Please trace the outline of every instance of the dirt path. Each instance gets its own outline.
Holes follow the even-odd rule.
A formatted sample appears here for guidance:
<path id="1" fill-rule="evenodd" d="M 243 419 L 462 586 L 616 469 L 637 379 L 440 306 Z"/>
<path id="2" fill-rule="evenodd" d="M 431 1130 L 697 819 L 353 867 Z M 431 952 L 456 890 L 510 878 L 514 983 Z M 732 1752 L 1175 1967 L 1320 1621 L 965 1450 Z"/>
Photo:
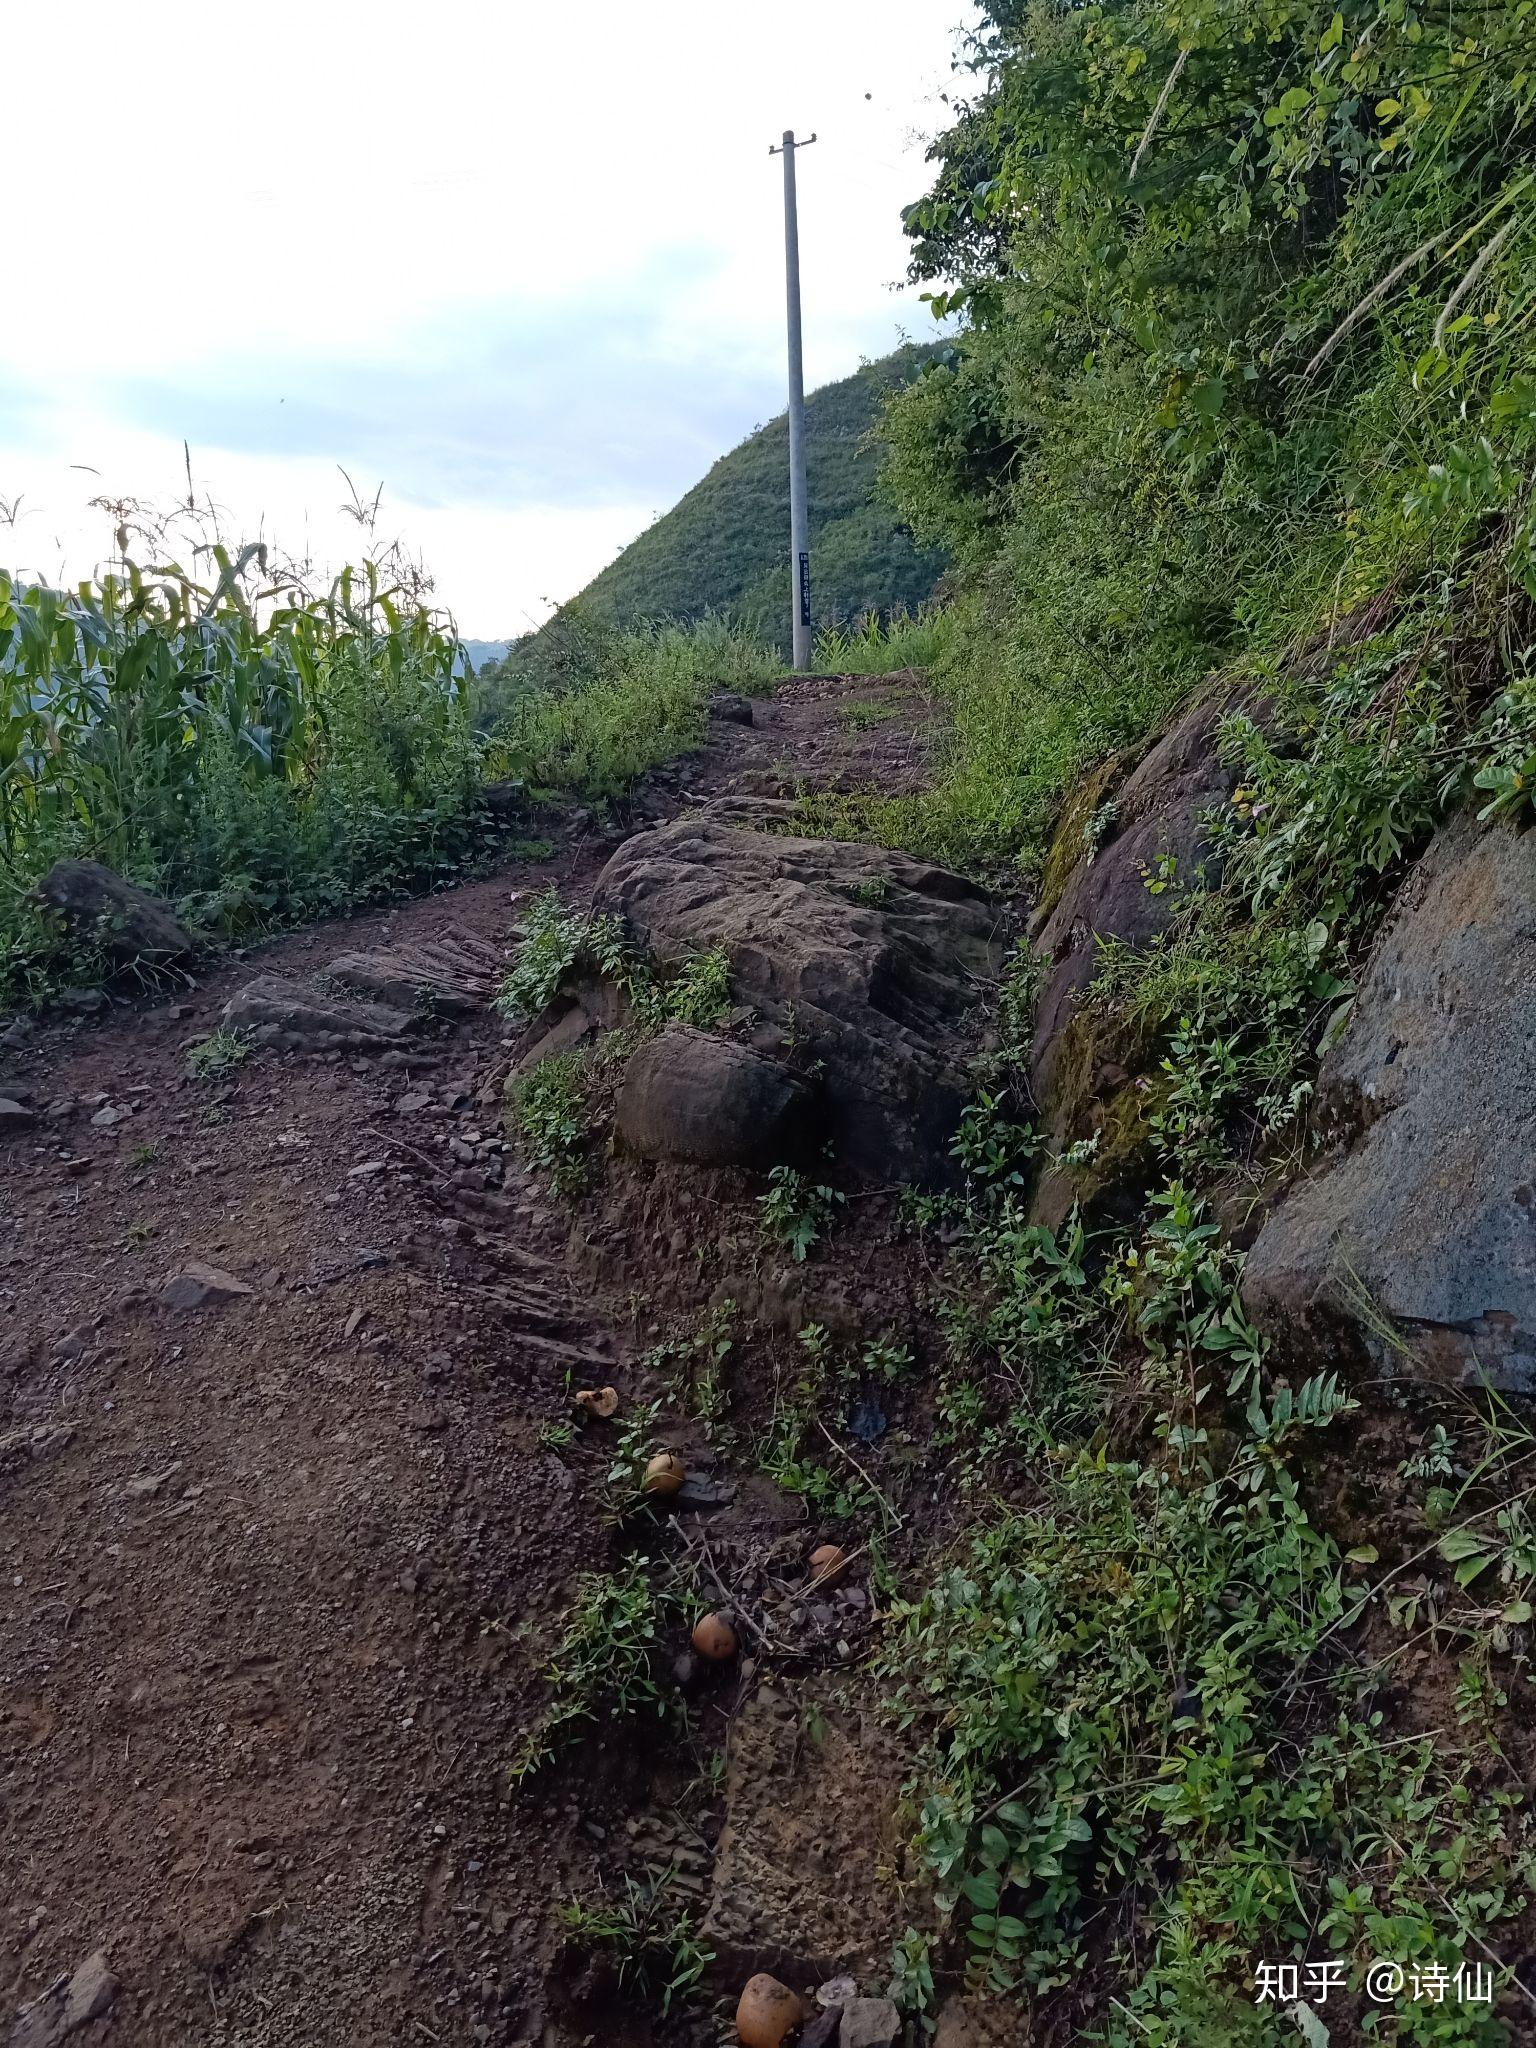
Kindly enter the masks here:
<path id="1" fill-rule="evenodd" d="M 563 2043 L 581 2041 L 550 2000 L 558 1905 L 614 1867 L 612 1833 L 644 1772 L 639 1752 L 616 1743 L 578 1774 L 510 1794 L 506 1767 L 543 1695 L 540 1676 L 575 1572 L 601 1561 L 606 1539 L 580 1463 L 555 1456 L 540 1434 L 569 1415 L 569 1386 L 619 1362 L 633 1333 L 597 1315 L 568 1258 L 569 1218 L 500 1146 L 501 1020 L 482 1010 L 417 1048 L 370 1057 L 260 1055 L 206 1081 L 189 1077 L 185 1054 L 253 972 L 313 975 L 342 952 L 463 934 L 503 950 L 519 899 L 554 882 L 579 895 L 614 844 L 588 831 L 543 864 L 521 864 L 443 895 L 303 932 L 219 967 L 177 1003 L 44 1030 L 0 1058 L 0 1094 L 20 1090 L 38 1122 L 5 1143 L 0 1208 L 0 1979 L 12 2011 L 100 1949 L 122 1985 L 111 2012 L 71 2038 L 149 2044 Z M 654 784 L 639 815 L 657 816 L 701 794 L 842 783 L 911 788 L 922 776 L 928 705 L 910 679 L 794 683 L 748 727 L 715 725 L 706 752 Z M 165 1277 L 195 1259 L 230 1272 L 253 1291 L 220 1307 L 166 1309 L 154 1298 Z"/>

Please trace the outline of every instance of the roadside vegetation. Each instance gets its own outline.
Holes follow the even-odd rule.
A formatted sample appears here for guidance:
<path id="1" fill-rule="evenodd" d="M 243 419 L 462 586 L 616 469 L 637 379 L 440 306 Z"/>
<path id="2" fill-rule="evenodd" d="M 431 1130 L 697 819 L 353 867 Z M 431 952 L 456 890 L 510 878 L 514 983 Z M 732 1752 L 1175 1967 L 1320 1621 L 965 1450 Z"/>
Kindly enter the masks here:
<path id="1" fill-rule="evenodd" d="M 29 903 L 28 890 L 60 856 L 90 857 L 175 900 L 194 927 L 236 934 L 314 915 L 456 871 L 476 850 L 479 753 L 464 687 L 453 675 L 457 639 L 421 576 L 395 554 L 363 562 L 320 591 L 256 543 L 232 550 L 195 523 L 149 524 L 119 507 L 118 557 L 100 579 L 65 592 L 0 576 L 0 1007 L 40 994 L 70 965 Z"/>
<path id="2" fill-rule="evenodd" d="M 834 622 L 817 633 L 812 664 L 819 673 L 882 676 L 904 669 L 930 669 L 949 645 L 954 614 L 934 603 L 913 612 L 897 611 L 886 614 L 871 610 L 847 625 Z"/>
<path id="3" fill-rule="evenodd" d="M 620 632 L 579 607 L 567 607 L 533 648 L 512 653 L 481 685 L 481 718 L 489 730 L 488 758 L 495 770 L 543 791 L 577 791 L 598 801 L 620 794 L 648 770 L 703 742 L 711 691 L 764 689 L 783 671 L 779 657 L 759 638 L 714 613 L 691 625 L 644 626 Z"/>
<path id="4" fill-rule="evenodd" d="M 1038 861 L 1057 804 L 1083 765 L 1144 737 L 1213 668 L 1275 657 L 1306 634 L 1330 635 L 1374 597 L 1435 623 L 1471 612 L 1496 644 L 1533 577 L 1529 491 L 1536 440 L 1536 342 L 1533 338 L 1530 9 L 1518 3 L 1462 12 L 1368 0 L 1341 8 L 1295 0 L 1257 11 L 1234 0 L 1079 9 L 996 0 L 970 50 L 976 86 L 937 149 L 935 188 L 908 211 L 915 274 L 963 328 L 949 352 L 888 406 L 886 488 L 919 537 L 946 546 L 963 567 L 954 644 L 938 670 L 954 715 L 953 746 L 938 787 L 901 821 L 906 835 L 954 860 Z"/>
<path id="5" fill-rule="evenodd" d="M 1088 767 L 1140 747 L 1211 676 L 1229 693 L 1220 744 L 1238 779 L 1201 872 L 1149 871 L 1173 917 L 1149 951 L 1106 948 L 1089 1012 L 1129 1066 L 1118 1202 L 1092 1209 L 1098 1134 L 1052 1160 L 1032 1125 L 1023 1030 L 986 1066 L 958 1146 L 967 1190 L 912 1213 L 960 1247 L 939 1423 L 977 1509 L 973 1527 L 904 1594 L 884 1657 L 892 1708 L 922 1755 L 916 1822 L 940 1912 L 898 1949 L 897 1988 L 915 2013 L 958 1936 L 974 1981 L 1070 2011 L 1082 2038 L 1125 2047 L 1296 2041 L 1511 2042 L 1510 1930 L 1527 1908 L 1536 1862 L 1505 1710 L 1523 1669 L 1532 1573 L 1519 1473 L 1533 1437 L 1493 1396 L 1401 1403 L 1391 1557 L 1342 1535 L 1336 1438 L 1366 1427 L 1357 1392 L 1277 1362 L 1243 1313 L 1225 1222 L 1302 1147 L 1319 1047 L 1347 1015 L 1356 973 L 1393 884 L 1450 808 L 1528 817 L 1536 752 L 1536 334 L 1532 10 L 1328 5 L 1060 8 L 995 0 L 971 49 L 977 87 L 937 150 L 937 184 L 908 214 L 916 273 L 964 324 L 953 349 L 889 407 L 887 487 L 916 530 L 963 565 L 935 675 L 953 720 L 936 787 L 922 797 L 824 803 L 825 829 L 872 832 L 984 872 L 1058 873 L 1113 827 L 1113 791 L 1085 811 L 1062 803 Z M 1374 1956 L 1447 1986 L 1480 1962 L 1503 1995 L 1366 1999 L 1362 1974 Z M 1027 1191 L 1040 1167 L 1077 1175 L 1085 1203 L 1054 1230 L 1029 1221 Z M 1331 1963 L 1335 1995 L 1263 1998 L 1263 1963 Z M 1405 1654 L 1427 1634 L 1446 1653 L 1420 1701 L 1403 1689 Z M 1027 967 L 1010 1010 L 1029 1019 Z"/>
<path id="6" fill-rule="evenodd" d="M 60 857 L 86 857 L 171 900 L 189 928 L 212 939 L 242 937 L 459 878 L 503 844 L 507 833 L 482 800 L 488 782 L 521 784 L 527 820 L 536 823 L 541 803 L 577 790 L 598 803 L 618 797 L 649 769 L 702 742 L 711 690 L 765 688 L 781 670 L 770 648 L 720 619 L 624 632 L 567 621 L 541 669 L 507 667 L 482 686 L 456 672 L 459 640 L 421 572 L 392 551 L 345 570 L 323 591 L 256 543 L 231 550 L 189 515 L 165 524 L 119 507 L 118 555 L 101 579 L 64 592 L 0 574 L 0 1012 L 42 1000 L 62 984 L 99 979 L 106 963 L 66 941 L 31 900 L 33 887 Z"/>

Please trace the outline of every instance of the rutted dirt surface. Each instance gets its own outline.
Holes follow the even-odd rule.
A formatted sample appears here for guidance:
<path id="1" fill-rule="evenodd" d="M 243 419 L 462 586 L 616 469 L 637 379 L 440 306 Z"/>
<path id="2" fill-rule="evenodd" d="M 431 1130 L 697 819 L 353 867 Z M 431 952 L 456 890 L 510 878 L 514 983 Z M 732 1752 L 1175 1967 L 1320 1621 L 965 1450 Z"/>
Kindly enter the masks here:
<path id="1" fill-rule="evenodd" d="M 579 897 L 620 835 L 578 827 L 556 855 L 428 899 L 311 929 L 219 966 L 160 1006 L 45 1028 L 0 1057 L 0 1093 L 19 1093 L 35 1124 L 5 1138 L 0 1208 L 0 1780 L 6 1879 L 0 1887 L 0 1977 L 11 2012 L 101 1950 L 121 1989 L 73 2041 L 270 2044 L 651 2042 L 706 2038 L 613 2007 L 597 2030 L 561 1989 L 559 1904 L 615 1881 L 653 1795 L 652 1733 L 620 1731 L 518 1790 L 506 1769 L 538 1712 L 547 1660 L 576 1574 L 611 1554 L 590 1482 L 606 1458 L 590 1444 L 562 1454 L 542 1434 L 570 1417 L 570 1386 L 621 1376 L 670 1286 L 616 1314 L 603 1243 L 571 1242 L 571 1218 L 501 1142 L 507 1026 L 483 1008 L 379 1054 L 261 1054 L 204 1080 L 188 1075 L 187 1050 L 256 974 L 312 978 L 338 956 L 460 939 L 469 952 L 505 951 L 521 903 L 553 882 Z M 921 781 L 930 707 L 913 679 L 794 682 L 744 726 L 715 723 L 706 751 L 650 786 L 636 819 L 661 817 L 700 795 Z M 675 1785 L 666 1854 L 682 1871 L 705 1866 L 719 1812 Z M 252 1289 L 218 1306 L 167 1308 L 156 1297 L 166 1277 L 199 1260 Z M 740 1701 L 729 1692 L 710 1711 L 723 1726 Z"/>

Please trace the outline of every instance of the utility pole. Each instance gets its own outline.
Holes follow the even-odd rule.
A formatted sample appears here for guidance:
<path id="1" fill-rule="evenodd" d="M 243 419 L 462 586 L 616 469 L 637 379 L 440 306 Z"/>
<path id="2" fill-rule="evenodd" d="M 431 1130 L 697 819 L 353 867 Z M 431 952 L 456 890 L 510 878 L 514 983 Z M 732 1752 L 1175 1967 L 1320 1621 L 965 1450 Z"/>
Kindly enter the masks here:
<path id="1" fill-rule="evenodd" d="M 779 148 L 770 147 L 770 155 L 783 154 L 787 296 L 788 360 L 788 420 L 790 475 L 790 539 L 793 622 L 793 667 L 802 673 L 810 669 L 812 624 L 805 454 L 805 425 L 795 151 L 816 142 L 816 134 L 797 144 L 793 131 L 785 131 Z"/>

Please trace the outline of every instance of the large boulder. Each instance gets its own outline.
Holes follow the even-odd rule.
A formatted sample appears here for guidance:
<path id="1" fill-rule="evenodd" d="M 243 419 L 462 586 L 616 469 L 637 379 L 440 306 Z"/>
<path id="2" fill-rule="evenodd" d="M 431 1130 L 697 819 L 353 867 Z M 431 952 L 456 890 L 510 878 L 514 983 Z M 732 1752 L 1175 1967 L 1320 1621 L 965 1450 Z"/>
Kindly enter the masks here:
<path id="1" fill-rule="evenodd" d="M 825 1134 L 853 1170 L 881 1179 L 915 1179 L 946 1171 L 948 1146 L 971 1088 L 966 1073 L 967 1033 L 979 996 L 999 975 L 1006 946 L 1002 920 L 989 894 L 955 874 L 889 850 L 738 828 L 707 804 L 695 813 L 629 839 L 611 858 L 595 886 L 596 910 L 623 915 L 645 946 L 665 962 L 721 944 L 730 955 L 733 990 L 758 1014 L 757 1048 L 819 1065 L 826 1111 Z"/>
<path id="2" fill-rule="evenodd" d="M 750 701 L 736 692 L 720 691 L 711 696 L 706 707 L 711 719 L 721 722 L 750 726 L 754 724 L 754 712 Z"/>
<path id="3" fill-rule="evenodd" d="M 100 863 L 86 859 L 63 859 L 55 863 L 36 887 L 36 899 L 76 938 L 100 945 L 117 965 L 162 964 L 183 960 L 195 951 L 195 941 L 175 917 L 167 903 L 128 882 Z"/>
<path id="4" fill-rule="evenodd" d="M 1166 858 L 1182 881 L 1192 878 L 1206 857 L 1206 815 L 1232 792 L 1236 775 L 1220 761 L 1215 740 L 1221 719 L 1240 705 L 1220 691 L 1196 702 L 1118 784 L 1121 762 L 1109 760 L 1085 780 L 1064 810 L 1051 852 L 1034 943 L 1044 966 L 1031 1052 L 1031 1090 L 1043 1134 L 1053 1154 L 1103 1128 L 1113 1115 L 1107 1099 L 1124 1081 L 1116 1047 L 1101 1046 L 1082 1004 L 1107 939 L 1140 949 L 1167 925 L 1175 894 L 1147 887 Z M 1072 1174 L 1048 1169 L 1034 1198 L 1036 1219 L 1054 1225 L 1082 1190 Z M 1112 1167 L 1112 1147 L 1101 1158 Z"/>
<path id="5" fill-rule="evenodd" d="M 1416 1369 L 1452 1382 L 1486 1379 L 1503 1390 L 1536 1391 L 1536 1152 L 1531 1138 L 1536 1089 L 1536 838 L 1504 825 L 1485 830 L 1464 816 L 1440 832 L 1400 895 L 1356 996 L 1348 1025 L 1321 1067 L 1316 1101 L 1334 1149 L 1278 1203 L 1248 1255 L 1243 1292 L 1250 1314 L 1280 1342 L 1354 1352 L 1387 1370 Z"/>
<path id="6" fill-rule="evenodd" d="M 643 1157 L 709 1166 L 767 1167 L 804 1155 L 809 1148 L 812 1087 L 781 1061 L 716 1035 L 674 1023 L 633 1053 L 616 1099 L 615 1130 L 621 1144 Z"/>

